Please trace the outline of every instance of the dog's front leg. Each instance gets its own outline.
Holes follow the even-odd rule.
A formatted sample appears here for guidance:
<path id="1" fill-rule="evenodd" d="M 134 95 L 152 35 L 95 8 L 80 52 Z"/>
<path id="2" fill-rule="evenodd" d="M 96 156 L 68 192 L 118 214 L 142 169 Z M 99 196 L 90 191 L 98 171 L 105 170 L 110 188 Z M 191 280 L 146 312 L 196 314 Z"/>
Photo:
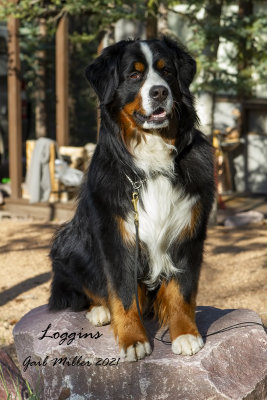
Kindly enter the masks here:
<path id="1" fill-rule="evenodd" d="M 204 345 L 203 341 L 198 331 L 195 320 L 195 296 L 192 295 L 189 302 L 185 300 L 180 290 L 178 281 L 174 278 L 167 283 L 163 282 L 157 294 L 154 306 L 159 318 L 163 325 L 167 325 L 168 323 L 172 345 L 172 351 L 176 354 L 191 355 L 197 353 Z"/>
<path id="2" fill-rule="evenodd" d="M 133 293 L 132 301 L 129 307 L 125 306 L 123 302 L 115 292 L 111 291 L 109 298 L 109 306 L 111 310 L 111 319 L 115 337 L 117 338 L 121 351 L 120 356 L 126 361 L 136 361 L 143 358 L 147 355 L 151 354 L 152 350 L 150 345 L 144 328 L 140 320 L 138 313 L 134 294 Z M 144 301 L 144 295 L 141 288 L 138 286 L 138 295 L 141 312 Z"/>

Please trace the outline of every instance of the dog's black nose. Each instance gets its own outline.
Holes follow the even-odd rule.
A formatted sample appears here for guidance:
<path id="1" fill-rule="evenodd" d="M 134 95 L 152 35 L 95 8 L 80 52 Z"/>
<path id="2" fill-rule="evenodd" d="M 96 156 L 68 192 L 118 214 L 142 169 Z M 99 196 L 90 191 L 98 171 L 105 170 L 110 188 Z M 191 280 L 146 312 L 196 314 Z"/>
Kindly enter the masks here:
<path id="1" fill-rule="evenodd" d="M 168 90 L 167 88 L 163 86 L 158 85 L 156 86 L 152 86 L 149 92 L 149 95 L 152 99 L 157 101 L 160 102 L 164 101 L 167 98 L 168 94 Z"/>

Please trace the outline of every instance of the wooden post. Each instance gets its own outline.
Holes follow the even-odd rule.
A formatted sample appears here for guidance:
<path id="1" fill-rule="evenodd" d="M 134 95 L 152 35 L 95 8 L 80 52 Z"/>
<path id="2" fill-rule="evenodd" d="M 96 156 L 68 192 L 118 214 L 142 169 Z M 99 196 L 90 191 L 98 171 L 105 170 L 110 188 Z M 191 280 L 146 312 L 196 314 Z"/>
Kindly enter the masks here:
<path id="1" fill-rule="evenodd" d="M 9 141 L 9 174 L 11 181 L 11 198 L 16 199 L 21 198 L 22 192 L 21 188 L 22 180 L 22 131 L 21 108 L 21 87 L 20 72 L 19 45 L 18 33 L 19 29 L 19 22 L 17 19 L 10 17 L 8 21 L 8 119 Z"/>
<path id="2" fill-rule="evenodd" d="M 148 0 L 147 3 L 147 9 L 146 28 L 146 38 L 147 40 L 156 38 L 158 33 L 158 27 L 157 29 L 158 20 L 157 16 L 158 12 L 158 8 L 159 6 L 157 1 L 153 0 Z"/>
<path id="3" fill-rule="evenodd" d="M 46 100 L 45 82 L 46 68 L 46 51 L 43 49 L 37 52 L 37 63 L 38 73 L 36 83 L 35 99 L 36 103 L 35 108 L 35 124 L 36 138 L 45 137 L 47 136 L 47 119 L 45 102 Z M 43 44 L 45 39 L 47 31 L 46 26 L 46 20 L 43 18 L 41 18 L 39 24 L 40 34 L 40 38 Z"/>
<path id="4" fill-rule="evenodd" d="M 56 37 L 56 132 L 57 144 L 60 146 L 69 145 L 69 124 L 68 101 L 68 42 L 68 20 L 67 16 L 63 16 L 60 20 L 57 28 Z"/>

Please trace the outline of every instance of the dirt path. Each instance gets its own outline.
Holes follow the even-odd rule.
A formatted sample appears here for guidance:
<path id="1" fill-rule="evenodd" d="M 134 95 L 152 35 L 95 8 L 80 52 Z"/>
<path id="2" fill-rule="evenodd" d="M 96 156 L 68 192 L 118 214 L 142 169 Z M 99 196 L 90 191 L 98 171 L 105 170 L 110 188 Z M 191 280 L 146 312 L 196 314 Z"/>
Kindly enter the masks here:
<path id="1" fill-rule="evenodd" d="M 222 308 L 251 308 L 260 314 L 266 325 L 267 323 L 267 223 L 261 225 L 239 229 L 227 229 L 223 227 L 210 228 L 206 245 L 205 260 L 202 271 L 200 282 L 198 300 L 198 305 L 207 305 Z M 47 303 L 49 295 L 50 281 L 50 263 L 48 258 L 49 246 L 53 234 L 58 226 L 54 223 L 44 223 L 26 220 L 2 219 L 0 223 L 0 347 L 6 349 L 14 358 L 14 350 L 12 332 L 14 324 L 26 313 L 34 307 Z"/>

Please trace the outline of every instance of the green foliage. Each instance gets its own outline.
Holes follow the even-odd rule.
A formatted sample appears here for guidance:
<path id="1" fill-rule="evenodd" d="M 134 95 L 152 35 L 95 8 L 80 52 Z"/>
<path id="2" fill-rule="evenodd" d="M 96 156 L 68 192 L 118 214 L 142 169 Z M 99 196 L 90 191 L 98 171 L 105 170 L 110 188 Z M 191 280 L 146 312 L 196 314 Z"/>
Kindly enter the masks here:
<path id="1" fill-rule="evenodd" d="M 256 85 L 266 83 L 267 75 L 267 50 L 266 46 L 267 28 L 267 16 L 266 12 L 256 13 L 242 17 L 238 14 L 238 1 L 222 0 L 185 0 L 183 1 L 170 1 L 168 6 L 178 4 L 187 4 L 187 9 L 182 15 L 188 22 L 192 30 L 193 34 L 187 44 L 188 48 L 196 58 L 198 62 L 198 70 L 202 72 L 194 85 L 194 90 L 205 90 L 214 93 L 222 93 L 237 94 L 241 96 L 252 96 Z M 225 44 L 226 56 L 224 60 L 218 58 L 218 47 L 221 42 Z"/>
<path id="2" fill-rule="evenodd" d="M 140 1 L 128 0 L 126 4 L 123 0 L 115 0 L 111 1 L 107 0 L 67 0 L 63 1 L 59 0 L 21 0 L 18 2 L 10 2 L 10 0 L 2 0 L 0 7 L 0 20 L 6 19 L 10 16 L 26 21 L 31 21 L 42 18 L 46 19 L 48 25 L 53 26 L 62 15 L 67 14 L 71 16 L 81 15 L 89 18 L 93 17 L 97 27 L 97 31 L 104 29 L 121 18 L 131 19 L 136 17 L 141 18 L 145 8 L 144 4 Z"/>
<path id="3" fill-rule="evenodd" d="M 10 373 L 9 374 L 10 377 L 14 388 L 15 394 L 16 392 L 15 397 L 10 393 L 7 386 L 6 379 L 3 372 L 2 366 L 0 364 L 0 382 L 2 385 L 5 391 L 7 398 L 6 396 L 6 400 L 22 400 L 22 397 L 19 388 L 19 382 L 14 382 L 14 381 Z M 40 396 L 34 393 L 33 392 L 28 382 L 26 382 L 27 392 L 28 390 L 28 395 L 27 399 L 30 400 L 40 400 Z"/>

